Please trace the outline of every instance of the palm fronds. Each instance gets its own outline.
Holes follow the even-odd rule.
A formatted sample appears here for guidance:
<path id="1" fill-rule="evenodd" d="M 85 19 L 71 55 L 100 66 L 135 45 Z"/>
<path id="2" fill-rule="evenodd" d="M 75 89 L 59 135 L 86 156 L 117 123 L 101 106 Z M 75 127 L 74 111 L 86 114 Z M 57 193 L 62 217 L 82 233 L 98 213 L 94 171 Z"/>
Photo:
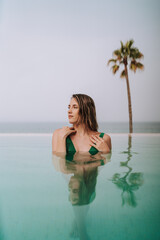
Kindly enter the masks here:
<path id="1" fill-rule="evenodd" d="M 142 63 L 135 61 L 137 60 L 132 60 L 130 64 L 130 69 L 135 72 L 136 72 L 137 69 L 143 70 L 144 69 L 144 65 Z"/>
<path id="2" fill-rule="evenodd" d="M 119 69 L 119 66 L 115 64 L 115 65 L 112 66 L 112 71 L 114 75 Z"/>
<path id="3" fill-rule="evenodd" d="M 125 44 L 121 41 L 120 40 L 121 46 L 120 48 L 113 51 L 113 58 L 112 58 L 108 61 L 108 65 L 113 62 L 112 71 L 114 75 L 119 69 L 120 65 L 122 65 L 126 66 L 129 64 L 131 70 L 135 72 L 136 72 L 137 69 L 143 70 L 144 68 L 143 64 L 136 61 L 141 59 L 144 57 L 142 53 L 139 50 L 139 49 L 133 46 L 134 42 L 134 40 L 132 39 L 128 41 Z M 120 75 L 121 78 L 125 77 L 125 71 L 122 71 Z M 117 63 L 118 61 L 118 65 Z"/>
<path id="4" fill-rule="evenodd" d="M 126 76 L 125 70 L 124 69 L 121 73 L 120 78 L 125 78 Z"/>
<path id="5" fill-rule="evenodd" d="M 107 64 L 108 66 L 111 62 L 115 63 L 118 61 L 115 59 L 110 59 Z"/>

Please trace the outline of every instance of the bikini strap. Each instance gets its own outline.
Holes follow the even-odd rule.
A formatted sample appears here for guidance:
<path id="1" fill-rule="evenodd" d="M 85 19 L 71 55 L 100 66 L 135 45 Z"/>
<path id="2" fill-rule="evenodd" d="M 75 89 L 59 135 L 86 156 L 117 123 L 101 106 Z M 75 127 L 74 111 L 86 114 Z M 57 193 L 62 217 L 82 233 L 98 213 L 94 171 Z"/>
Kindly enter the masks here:
<path id="1" fill-rule="evenodd" d="M 100 133 L 99 137 L 103 138 L 103 137 L 105 133 Z"/>

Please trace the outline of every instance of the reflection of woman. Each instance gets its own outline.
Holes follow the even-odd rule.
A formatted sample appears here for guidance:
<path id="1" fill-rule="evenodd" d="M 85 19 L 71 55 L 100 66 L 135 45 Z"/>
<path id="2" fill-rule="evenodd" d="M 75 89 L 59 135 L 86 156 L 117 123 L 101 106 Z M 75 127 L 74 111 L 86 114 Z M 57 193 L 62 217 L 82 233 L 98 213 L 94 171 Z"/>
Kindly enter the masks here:
<path id="1" fill-rule="evenodd" d="M 79 236 L 81 240 L 88 240 L 90 239 L 88 234 L 87 227 L 86 216 L 87 218 L 87 213 L 89 209 L 89 204 L 95 199 L 96 193 L 95 191 L 97 179 L 99 161 L 98 161 L 93 165 L 95 166 L 90 167 L 90 163 L 87 161 L 85 161 L 89 163 L 85 164 L 77 165 L 75 166 L 78 167 L 74 173 L 74 174 L 70 179 L 68 187 L 69 187 L 69 199 L 73 207 L 75 217 L 70 234 L 72 237 L 77 236 Z"/>
<path id="2" fill-rule="evenodd" d="M 66 161 L 66 158 L 53 153 L 52 156 L 53 163 L 56 169 L 56 170 L 60 171 L 65 174 L 72 174 L 69 180 L 68 188 L 69 190 L 69 200 L 72 204 L 75 217 L 70 234 L 72 238 L 73 237 L 79 237 L 80 240 L 88 240 L 90 239 L 88 235 L 86 219 L 89 208 L 89 204 L 95 199 L 96 193 L 96 185 L 98 173 L 98 167 L 110 161 L 111 154 L 104 154 L 99 152 L 93 156 L 87 153 L 82 153 L 76 152 L 73 157 L 73 161 Z"/>
<path id="3" fill-rule="evenodd" d="M 98 126 L 96 118 L 96 113 L 95 106 L 94 102 L 92 98 L 84 94 L 73 94 L 68 107 L 68 113 L 69 123 L 72 124 L 72 127 L 68 127 L 66 126 L 61 128 L 54 131 L 52 139 L 52 148 L 53 152 L 62 153 L 88 152 L 93 155 L 99 152 L 99 151 L 105 153 L 109 153 L 111 149 L 111 139 L 109 135 L 102 133 L 97 132 Z"/>
<path id="4" fill-rule="evenodd" d="M 70 191 L 69 199 L 72 205 L 84 205 L 89 204 L 94 200 L 96 193 L 95 195 L 95 190 L 98 172 L 98 171 L 97 167 L 91 168 L 89 169 L 87 166 L 83 165 L 85 166 L 80 166 L 81 168 L 70 178 L 69 185 L 69 193 Z"/>
<path id="5" fill-rule="evenodd" d="M 57 154 L 52 153 L 52 158 L 55 169 L 65 174 L 72 174 L 71 178 L 70 178 L 68 186 L 70 194 L 69 195 L 69 199 L 73 206 L 74 205 L 85 205 L 90 203 L 94 200 L 95 196 L 95 190 L 98 172 L 98 167 L 103 165 L 110 161 L 111 155 L 112 154 L 106 154 L 100 153 L 100 152 L 93 156 L 88 154 L 89 153 L 82 153 L 76 152 L 73 157 L 73 161 L 66 161 L 66 157 L 61 156 L 57 156 Z"/>

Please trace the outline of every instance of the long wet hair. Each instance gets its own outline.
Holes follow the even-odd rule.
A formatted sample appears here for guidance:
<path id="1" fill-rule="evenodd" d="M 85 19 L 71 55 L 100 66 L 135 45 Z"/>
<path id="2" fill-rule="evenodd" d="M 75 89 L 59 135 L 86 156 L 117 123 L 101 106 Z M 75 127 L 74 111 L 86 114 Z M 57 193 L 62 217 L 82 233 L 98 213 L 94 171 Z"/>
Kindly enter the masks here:
<path id="1" fill-rule="evenodd" d="M 94 167 L 94 168 L 87 170 L 84 172 L 83 176 L 74 175 L 76 176 L 74 176 L 77 181 L 78 181 L 80 185 L 78 191 L 78 196 L 77 201 L 76 203 L 72 203 L 72 199 L 70 195 L 69 198 L 69 202 L 70 200 L 73 206 L 78 205 L 85 205 L 89 204 L 94 201 L 94 200 L 96 196 L 96 187 L 98 172 L 98 167 Z M 70 186 L 70 183 L 69 184 Z"/>
<path id="2" fill-rule="evenodd" d="M 85 125 L 86 130 L 98 131 L 98 125 L 96 115 L 96 111 L 95 104 L 92 98 L 89 96 L 85 94 L 74 94 L 73 93 L 72 98 L 75 98 L 78 103 L 79 107 L 80 122 L 78 122 Z"/>

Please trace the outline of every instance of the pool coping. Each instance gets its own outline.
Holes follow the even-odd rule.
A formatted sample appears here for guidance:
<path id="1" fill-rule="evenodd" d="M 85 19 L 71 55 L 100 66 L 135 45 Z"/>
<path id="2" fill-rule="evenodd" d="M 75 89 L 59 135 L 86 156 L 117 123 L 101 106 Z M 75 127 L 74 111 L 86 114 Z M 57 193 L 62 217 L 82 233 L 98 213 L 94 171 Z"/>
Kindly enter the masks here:
<path id="1" fill-rule="evenodd" d="M 15 136 L 13 137 L 28 136 L 26 137 L 31 136 L 52 136 L 52 133 L 0 133 L 0 136 L 11 136 L 9 137 Z M 133 134 L 127 133 L 108 133 L 108 135 L 113 136 L 129 136 L 127 135 L 134 136 L 160 136 L 160 133 L 131 133 Z"/>

